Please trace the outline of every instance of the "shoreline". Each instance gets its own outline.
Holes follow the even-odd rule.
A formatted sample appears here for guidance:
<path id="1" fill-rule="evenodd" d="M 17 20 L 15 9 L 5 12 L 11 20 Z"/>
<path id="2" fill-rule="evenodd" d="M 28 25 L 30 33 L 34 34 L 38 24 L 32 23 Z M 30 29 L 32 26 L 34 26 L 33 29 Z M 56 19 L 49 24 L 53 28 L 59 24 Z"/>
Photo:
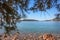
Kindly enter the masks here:
<path id="1" fill-rule="evenodd" d="M 60 40 L 60 34 L 53 34 L 53 33 L 39 33 L 39 34 L 36 34 L 36 33 L 28 33 L 28 34 L 24 34 L 24 33 L 18 33 L 18 32 L 15 33 L 13 34 L 8 35 L 8 34 L 2 34 L 2 35 L 0 35 L 0 37 L 3 40 L 6 39 L 6 40 L 36 40 L 37 39 L 37 40 L 42 40 L 43 39 L 44 40 L 44 39 L 46 36 L 51 39 L 50 40 L 51 40 L 52 37 L 53 39 L 55 39 L 56 38 L 57 40 Z M 49 36 L 47 36 L 48 34 Z M 51 36 L 51 38 L 49 36 Z M 48 39 L 46 38 L 46 39 Z M 54 38 L 53 38 L 54 37 Z"/>

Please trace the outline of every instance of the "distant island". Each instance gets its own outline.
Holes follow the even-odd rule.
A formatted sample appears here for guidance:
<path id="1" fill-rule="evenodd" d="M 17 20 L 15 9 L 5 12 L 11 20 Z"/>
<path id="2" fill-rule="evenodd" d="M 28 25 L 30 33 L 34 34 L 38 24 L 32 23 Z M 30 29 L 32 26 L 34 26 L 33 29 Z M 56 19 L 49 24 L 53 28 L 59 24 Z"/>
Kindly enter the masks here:
<path id="1" fill-rule="evenodd" d="M 60 13 L 55 15 L 57 16 L 56 17 L 50 20 L 44 20 L 47 21 L 60 21 Z"/>
<path id="2" fill-rule="evenodd" d="M 60 21 L 60 14 L 56 14 L 55 18 L 48 20 L 42 20 L 43 21 Z M 19 21 L 40 21 L 40 20 L 32 19 L 24 19 L 22 20 Z"/>
<path id="3" fill-rule="evenodd" d="M 54 18 L 55 19 L 47 20 L 43 20 L 46 21 L 60 21 L 60 19 Z"/>
<path id="4" fill-rule="evenodd" d="M 60 21 L 60 19 L 55 18 L 53 19 L 51 20 L 53 21 Z"/>
<path id="5" fill-rule="evenodd" d="M 20 21 L 38 21 L 40 20 L 30 19 L 25 19 L 23 20 Z"/>
<path id="6" fill-rule="evenodd" d="M 54 21 L 60 21 L 60 13 L 55 15 L 57 16 L 53 19 L 51 20 Z"/>

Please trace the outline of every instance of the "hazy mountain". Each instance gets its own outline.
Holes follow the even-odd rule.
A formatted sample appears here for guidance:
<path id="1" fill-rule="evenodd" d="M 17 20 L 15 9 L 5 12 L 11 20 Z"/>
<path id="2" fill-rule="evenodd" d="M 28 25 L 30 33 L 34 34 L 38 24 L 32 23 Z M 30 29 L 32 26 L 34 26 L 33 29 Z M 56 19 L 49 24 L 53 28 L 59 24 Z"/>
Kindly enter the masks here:
<path id="1" fill-rule="evenodd" d="M 37 21 L 39 20 L 31 19 L 25 19 L 23 20 L 21 21 Z"/>

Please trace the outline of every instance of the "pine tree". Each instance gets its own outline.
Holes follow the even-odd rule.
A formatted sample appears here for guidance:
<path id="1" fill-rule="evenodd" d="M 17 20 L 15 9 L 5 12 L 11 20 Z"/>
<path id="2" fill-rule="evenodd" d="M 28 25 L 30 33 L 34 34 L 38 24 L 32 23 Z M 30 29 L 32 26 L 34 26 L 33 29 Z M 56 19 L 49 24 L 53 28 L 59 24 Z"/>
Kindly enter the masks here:
<path id="1" fill-rule="evenodd" d="M 1 15 L 0 16 L 1 16 L 0 19 L 0 27 L 4 27 L 6 31 L 6 33 L 8 33 L 12 30 L 16 30 L 16 22 L 20 19 L 23 17 L 25 18 L 26 16 L 25 12 L 29 13 L 27 12 L 31 10 L 32 11 L 36 11 L 34 10 L 39 11 L 37 10 L 42 11 L 46 11 L 46 9 L 49 9 L 53 7 L 56 7 L 59 12 L 60 10 L 60 4 L 57 4 L 57 1 L 59 0 L 34 0 L 35 3 L 34 3 L 32 7 L 29 8 L 29 4 L 31 0 L 0 0 L 0 14 L 3 14 Z M 18 7 L 18 5 L 20 10 L 22 10 L 19 12 L 22 13 L 22 17 L 21 18 L 21 14 L 19 15 L 18 11 L 17 13 Z"/>

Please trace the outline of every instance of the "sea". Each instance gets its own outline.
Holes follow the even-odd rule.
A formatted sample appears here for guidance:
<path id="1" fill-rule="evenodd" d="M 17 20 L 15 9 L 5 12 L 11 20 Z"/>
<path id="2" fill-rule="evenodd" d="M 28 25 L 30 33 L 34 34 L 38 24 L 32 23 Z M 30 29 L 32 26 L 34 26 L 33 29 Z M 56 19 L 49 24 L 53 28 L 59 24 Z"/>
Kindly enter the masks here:
<path id="1" fill-rule="evenodd" d="M 60 33 L 60 21 L 21 21 L 23 22 L 19 22 L 16 24 L 18 29 L 19 29 L 20 32 L 27 33 Z"/>
<path id="2" fill-rule="evenodd" d="M 18 31 L 24 33 L 59 33 L 60 35 L 60 21 L 20 21 L 22 22 L 18 22 L 16 23 Z M 0 29 L 0 34 L 4 32 L 4 30 L 2 29 Z"/>

